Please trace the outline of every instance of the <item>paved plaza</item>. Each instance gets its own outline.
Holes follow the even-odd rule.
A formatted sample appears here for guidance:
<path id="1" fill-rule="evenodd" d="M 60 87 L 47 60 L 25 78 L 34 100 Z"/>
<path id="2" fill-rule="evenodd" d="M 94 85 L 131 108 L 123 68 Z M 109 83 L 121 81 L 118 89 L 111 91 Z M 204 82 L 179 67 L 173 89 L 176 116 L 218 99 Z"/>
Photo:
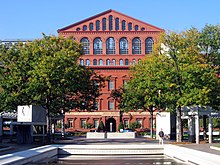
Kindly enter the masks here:
<path id="1" fill-rule="evenodd" d="M 55 143 L 58 144 L 65 144 L 84 145 L 128 145 L 137 144 L 141 145 L 154 144 L 158 144 L 158 140 L 151 139 L 144 137 L 138 137 L 134 139 L 87 139 L 84 137 L 75 137 L 69 140 L 55 140 Z M 172 144 L 184 147 L 201 151 L 206 152 L 213 154 L 220 155 L 220 151 L 212 149 L 210 149 L 210 146 L 213 146 L 220 145 L 220 143 L 210 143 L 212 144 L 206 143 L 197 144 L 193 143 L 189 144 L 183 143 L 181 144 L 177 144 L 173 141 L 171 141 L 165 140 L 164 144 Z M 6 148 L 4 148 L 0 150 L 0 155 L 8 154 L 16 152 L 23 151 L 28 149 L 33 148 L 40 146 L 39 144 L 22 144 L 10 143 L 6 141 L 2 143 L 2 146 L 9 146 Z"/>

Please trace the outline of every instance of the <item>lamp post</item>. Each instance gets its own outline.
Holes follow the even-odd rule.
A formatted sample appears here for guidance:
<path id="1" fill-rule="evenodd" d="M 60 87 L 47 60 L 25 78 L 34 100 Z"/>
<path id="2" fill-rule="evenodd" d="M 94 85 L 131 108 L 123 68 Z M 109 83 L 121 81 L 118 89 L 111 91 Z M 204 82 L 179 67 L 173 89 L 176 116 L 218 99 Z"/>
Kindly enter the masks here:
<path id="1" fill-rule="evenodd" d="M 63 139 L 65 136 L 65 113 L 63 109 L 61 111 L 62 122 L 61 123 L 61 138 Z"/>
<path id="2" fill-rule="evenodd" d="M 152 105 L 151 107 L 150 105 L 150 115 L 151 113 L 150 118 L 150 123 L 151 129 L 150 127 L 151 138 L 153 138 L 153 113 L 155 109 L 156 108 Z"/>

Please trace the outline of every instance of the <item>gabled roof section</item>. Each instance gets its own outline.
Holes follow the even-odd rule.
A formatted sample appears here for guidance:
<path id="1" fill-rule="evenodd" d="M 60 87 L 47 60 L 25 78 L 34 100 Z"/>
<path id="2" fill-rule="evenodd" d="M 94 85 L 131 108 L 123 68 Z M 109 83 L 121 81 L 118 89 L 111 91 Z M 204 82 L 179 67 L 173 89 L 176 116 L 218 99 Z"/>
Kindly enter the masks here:
<path id="1" fill-rule="evenodd" d="M 70 25 L 63 28 L 57 30 L 59 34 L 59 32 L 68 32 L 73 31 L 71 32 L 78 31 L 96 31 L 96 21 L 99 20 L 100 22 L 100 28 L 98 31 L 164 31 L 164 30 L 160 28 L 131 17 L 124 14 L 111 9 L 106 11 L 88 18 Z M 108 26 L 106 28 L 106 30 L 103 30 L 102 27 L 102 19 L 105 18 L 106 18 L 107 22 L 106 24 L 107 26 L 109 24 L 108 19 L 110 15 L 113 16 L 113 29 L 110 30 Z M 115 27 L 115 19 L 118 18 L 119 18 L 119 29 L 116 30 Z M 126 26 L 125 30 L 122 29 L 122 22 L 123 20 L 126 21 Z M 93 30 L 90 30 L 89 28 L 90 24 L 93 24 Z M 130 23 L 131 23 L 132 29 L 129 30 L 128 25 Z M 87 28 L 87 30 L 86 30 L 82 27 L 86 26 Z"/>

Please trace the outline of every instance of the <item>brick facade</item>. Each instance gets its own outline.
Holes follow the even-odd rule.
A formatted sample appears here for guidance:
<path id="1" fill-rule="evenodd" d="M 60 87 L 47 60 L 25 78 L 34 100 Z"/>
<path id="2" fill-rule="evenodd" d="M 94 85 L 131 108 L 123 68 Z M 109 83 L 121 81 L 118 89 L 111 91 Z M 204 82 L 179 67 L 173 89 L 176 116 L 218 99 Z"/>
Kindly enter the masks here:
<path id="1" fill-rule="evenodd" d="M 153 44 L 156 42 L 159 35 L 164 30 L 113 10 L 109 10 L 89 18 L 63 28 L 58 30 L 59 36 L 69 37 L 73 37 L 77 42 L 81 42 L 84 48 L 85 55 L 82 56 L 80 60 L 81 65 L 86 65 L 96 71 L 96 72 L 106 76 L 111 76 L 110 80 L 106 83 L 106 87 L 102 89 L 102 95 L 97 100 L 97 104 L 98 110 L 94 110 L 93 112 L 76 112 L 73 110 L 65 114 L 65 121 L 68 126 L 68 130 L 73 131 L 77 130 L 80 131 L 90 131 L 83 125 L 90 123 L 96 126 L 100 120 L 102 120 L 108 131 L 117 131 L 118 125 L 121 117 L 124 124 L 128 124 L 137 121 L 141 123 L 143 129 L 150 128 L 150 114 L 147 112 L 138 113 L 140 112 L 119 113 L 121 111 L 117 108 L 117 104 L 114 99 L 110 97 L 111 91 L 120 87 L 130 78 L 128 74 L 129 68 L 132 65 L 145 58 L 145 56 L 151 52 Z"/>

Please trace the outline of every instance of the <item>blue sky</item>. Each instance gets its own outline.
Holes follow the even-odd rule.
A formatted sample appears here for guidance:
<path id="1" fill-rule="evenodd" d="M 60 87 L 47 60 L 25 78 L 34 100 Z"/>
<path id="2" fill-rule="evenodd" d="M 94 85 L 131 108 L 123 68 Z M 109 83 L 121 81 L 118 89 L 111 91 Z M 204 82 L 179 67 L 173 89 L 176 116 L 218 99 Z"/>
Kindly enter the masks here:
<path id="1" fill-rule="evenodd" d="M 7 39 L 31 39 L 42 38 L 42 31 L 47 35 L 57 35 L 57 30 L 66 26 L 102 12 L 111 9 L 115 10 L 148 23 L 155 25 L 166 30 L 180 31 L 185 30 L 193 26 L 200 29 L 206 25 L 204 24 L 211 24 L 215 25 L 220 23 L 220 0 L 2 0 L 0 3 L 0 40 Z"/>

